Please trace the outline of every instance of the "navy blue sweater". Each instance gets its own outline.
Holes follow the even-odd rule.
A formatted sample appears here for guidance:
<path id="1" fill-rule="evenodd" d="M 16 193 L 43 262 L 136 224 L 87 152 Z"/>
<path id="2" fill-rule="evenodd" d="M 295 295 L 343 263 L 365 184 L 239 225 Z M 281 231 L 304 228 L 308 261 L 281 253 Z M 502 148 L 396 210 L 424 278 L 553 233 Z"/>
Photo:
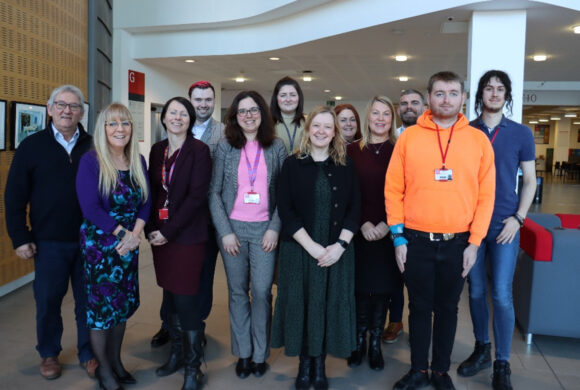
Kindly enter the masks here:
<path id="1" fill-rule="evenodd" d="M 80 157 L 92 147 L 92 137 L 79 125 L 80 135 L 70 156 L 54 137 L 50 122 L 47 128 L 24 139 L 17 149 L 9 171 L 5 192 L 5 210 L 7 231 L 15 248 L 27 243 L 45 240 L 62 241 L 78 241 L 82 216 L 75 189 L 75 180 Z M 29 213 L 31 229 L 27 226 L 27 205 L 30 205 Z"/>

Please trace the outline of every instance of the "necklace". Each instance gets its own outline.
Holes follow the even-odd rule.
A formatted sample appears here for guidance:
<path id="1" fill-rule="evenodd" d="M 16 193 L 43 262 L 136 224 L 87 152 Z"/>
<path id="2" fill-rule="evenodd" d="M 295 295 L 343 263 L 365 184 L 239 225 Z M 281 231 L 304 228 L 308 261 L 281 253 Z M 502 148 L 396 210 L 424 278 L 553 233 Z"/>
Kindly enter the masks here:
<path id="1" fill-rule="evenodd" d="M 377 144 L 372 144 L 370 143 L 368 144 L 374 151 L 376 155 L 379 155 L 381 149 L 386 142 L 385 140 L 384 142 L 380 143 L 378 149 L 375 145 Z"/>

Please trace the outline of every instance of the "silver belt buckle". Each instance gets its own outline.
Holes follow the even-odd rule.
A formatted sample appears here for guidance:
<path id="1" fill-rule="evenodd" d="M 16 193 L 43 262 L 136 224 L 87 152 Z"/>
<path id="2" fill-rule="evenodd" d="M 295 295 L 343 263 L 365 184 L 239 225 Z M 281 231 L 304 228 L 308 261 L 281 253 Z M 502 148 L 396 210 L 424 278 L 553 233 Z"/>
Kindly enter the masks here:
<path id="1" fill-rule="evenodd" d="M 444 241 L 448 241 L 454 238 L 455 234 L 453 233 L 443 233 L 443 239 Z"/>
<path id="2" fill-rule="evenodd" d="M 435 234 L 431 232 L 430 231 L 429 236 L 430 241 L 440 241 L 440 239 L 436 238 L 435 239 Z"/>

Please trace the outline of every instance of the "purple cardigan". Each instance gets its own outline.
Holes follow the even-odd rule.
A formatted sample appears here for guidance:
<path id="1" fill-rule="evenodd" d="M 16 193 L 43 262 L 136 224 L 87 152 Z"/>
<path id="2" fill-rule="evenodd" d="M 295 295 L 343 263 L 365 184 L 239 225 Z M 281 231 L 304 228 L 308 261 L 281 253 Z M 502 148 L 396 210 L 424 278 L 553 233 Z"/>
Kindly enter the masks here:
<path id="1" fill-rule="evenodd" d="M 83 216 L 101 229 L 106 233 L 111 234 L 119 224 L 109 215 L 110 208 L 109 197 L 103 197 L 98 188 L 99 174 L 99 164 L 94 149 L 83 155 L 81 158 L 76 179 L 76 189 L 79 202 Z M 137 214 L 137 218 L 147 221 L 149 216 L 151 205 L 151 196 L 150 194 L 145 204 L 141 204 Z M 145 177 L 147 178 L 147 172 L 145 159 L 141 156 Z"/>

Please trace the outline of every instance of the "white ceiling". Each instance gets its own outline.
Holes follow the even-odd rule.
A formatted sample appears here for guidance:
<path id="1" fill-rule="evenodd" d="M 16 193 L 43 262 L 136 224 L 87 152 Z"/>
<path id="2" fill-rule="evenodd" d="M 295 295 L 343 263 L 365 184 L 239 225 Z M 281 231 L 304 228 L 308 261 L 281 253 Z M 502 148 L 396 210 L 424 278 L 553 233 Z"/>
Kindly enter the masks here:
<path id="1" fill-rule="evenodd" d="M 365 101 L 379 93 L 397 99 L 402 89 L 411 88 L 424 90 L 429 76 L 438 70 L 453 70 L 466 78 L 468 41 L 467 33 L 445 34 L 441 32 L 442 24 L 451 20 L 455 22 L 469 22 L 472 11 L 489 7 L 488 2 L 419 16 L 272 51 L 251 54 L 195 57 L 195 64 L 185 63 L 185 57 L 172 58 L 142 59 L 141 62 L 185 74 L 207 75 L 208 79 L 221 80 L 224 92 L 251 89 L 262 91 L 268 99 L 276 81 L 286 75 L 299 79 L 304 70 L 313 71 L 313 81 L 309 83 L 299 81 L 309 101 L 318 101 L 322 103 L 339 94 L 346 101 Z M 525 81 L 580 81 L 580 35 L 572 33 L 571 26 L 580 25 L 580 12 L 541 3 L 528 2 L 527 15 Z M 524 107 L 524 115 L 548 109 L 556 113 L 572 107 Z M 548 61 L 540 63 L 533 62 L 530 57 L 538 53 L 545 53 L 549 55 Z M 394 61 L 394 54 L 405 53 L 410 57 L 407 62 L 401 63 Z M 242 84 L 234 82 L 234 78 L 243 72 L 248 81 Z M 409 82 L 400 82 L 397 78 L 401 75 L 409 76 Z M 280 57 L 280 61 L 269 61 L 272 56 Z M 580 107 L 573 107 L 577 112 L 580 118 Z M 509 6 L 510 0 L 505 0 L 505 6 Z M 494 58 L 490 57 L 490 69 Z"/>

